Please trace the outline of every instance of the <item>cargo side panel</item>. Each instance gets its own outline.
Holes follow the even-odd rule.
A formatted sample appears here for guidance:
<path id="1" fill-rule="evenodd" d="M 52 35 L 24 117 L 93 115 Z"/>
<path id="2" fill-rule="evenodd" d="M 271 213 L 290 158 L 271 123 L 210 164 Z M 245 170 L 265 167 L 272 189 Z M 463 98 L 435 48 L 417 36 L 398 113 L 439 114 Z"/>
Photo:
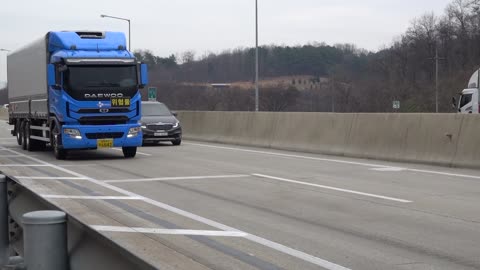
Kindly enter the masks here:
<path id="1" fill-rule="evenodd" d="M 47 73 L 48 55 L 46 37 L 40 39 L 8 55 L 7 60 L 8 91 L 9 101 L 13 103 L 17 102 L 34 101 L 35 111 L 31 114 L 44 114 L 48 112 L 48 109 L 46 101 L 48 96 L 47 79 Z M 16 108 L 12 108 L 14 114 Z"/>

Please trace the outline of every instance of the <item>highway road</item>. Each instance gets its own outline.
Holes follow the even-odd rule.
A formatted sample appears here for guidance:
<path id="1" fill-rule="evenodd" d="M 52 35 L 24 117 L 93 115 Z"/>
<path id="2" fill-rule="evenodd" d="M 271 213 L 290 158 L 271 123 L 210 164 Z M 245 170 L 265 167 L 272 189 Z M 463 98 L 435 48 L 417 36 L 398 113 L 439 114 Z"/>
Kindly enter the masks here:
<path id="1" fill-rule="evenodd" d="M 480 269 L 480 171 L 357 159 L 190 141 L 179 147 L 167 145 L 141 148 L 136 159 L 125 160 L 118 149 L 74 152 L 67 161 L 56 161 L 51 152 L 28 152 L 21 150 L 9 133 L 9 127 L 2 121 L 0 125 L 0 170 L 16 177 L 35 191 L 150 263 L 161 269 L 240 269 L 244 270 L 297 269 L 301 270 L 318 269 Z"/>

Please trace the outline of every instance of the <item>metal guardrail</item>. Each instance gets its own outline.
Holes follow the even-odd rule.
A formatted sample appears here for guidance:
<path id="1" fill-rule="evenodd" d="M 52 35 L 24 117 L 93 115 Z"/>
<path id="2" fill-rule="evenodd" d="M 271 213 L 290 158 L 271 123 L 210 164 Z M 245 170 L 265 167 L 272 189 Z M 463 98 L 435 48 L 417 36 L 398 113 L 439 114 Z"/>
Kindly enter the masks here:
<path id="1" fill-rule="evenodd" d="M 157 269 L 136 256 L 121 246 L 115 243 L 95 230 L 84 224 L 74 217 L 69 215 L 28 188 L 12 177 L 4 176 L 0 171 L 0 269 L 54 270 L 76 270 L 105 269 L 128 270 L 134 269 L 147 270 Z"/>

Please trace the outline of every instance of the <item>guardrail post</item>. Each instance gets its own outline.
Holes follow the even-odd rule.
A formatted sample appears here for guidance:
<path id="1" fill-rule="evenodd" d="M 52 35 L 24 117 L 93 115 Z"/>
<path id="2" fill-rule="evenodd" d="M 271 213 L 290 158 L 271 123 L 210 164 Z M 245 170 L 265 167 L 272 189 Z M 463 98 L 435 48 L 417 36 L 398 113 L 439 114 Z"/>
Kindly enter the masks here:
<path id="1" fill-rule="evenodd" d="M 7 183 L 6 176 L 0 174 L 0 267 L 1 267 L 7 264 L 9 260 L 9 256 L 8 252 L 9 250 L 9 238 L 8 215 L 8 202 L 7 187 Z"/>
<path id="2" fill-rule="evenodd" d="M 66 213 L 58 211 L 35 211 L 23 215 L 24 243 L 24 251 L 25 263 L 28 270 L 68 270 L 67 232 L 66 219 Z"/>

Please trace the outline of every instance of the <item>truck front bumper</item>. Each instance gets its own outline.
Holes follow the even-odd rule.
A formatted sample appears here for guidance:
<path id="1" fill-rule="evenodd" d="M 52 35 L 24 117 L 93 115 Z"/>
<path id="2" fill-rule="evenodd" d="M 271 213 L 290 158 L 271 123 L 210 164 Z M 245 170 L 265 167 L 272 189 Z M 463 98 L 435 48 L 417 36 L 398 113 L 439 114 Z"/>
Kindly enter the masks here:
<path id="1" fill-rule="evenodd" d="M 136 136 L 128 136 L 130 128 L 140 128 L 140 125 L 136 124 L 127 124 L 123 125 L 106 125 L 100 126 L 90 125 L 62 125 L 62 145 L 63 149 L 97 149 L 97 140 L 109 139 L 113 139 L 113 147 L 137 147 L 142 145 L 142 132 L 138 132 Z M 68 134 L 65 134 L 65 129 L 74 129 L 79 130 L 80 136 L 72 136 Z"/>

